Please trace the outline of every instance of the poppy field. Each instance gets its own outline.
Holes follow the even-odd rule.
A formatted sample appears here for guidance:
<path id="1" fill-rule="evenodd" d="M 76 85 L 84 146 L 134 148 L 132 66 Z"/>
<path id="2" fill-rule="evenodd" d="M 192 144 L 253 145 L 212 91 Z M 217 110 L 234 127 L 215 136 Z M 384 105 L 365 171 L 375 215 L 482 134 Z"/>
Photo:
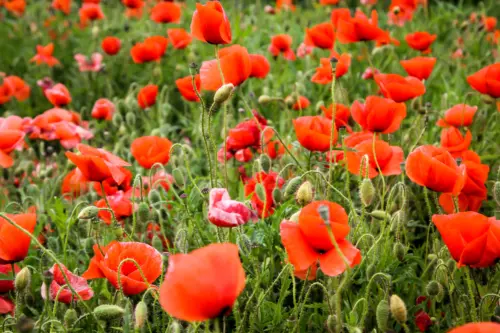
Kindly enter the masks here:
<path id="1" fill-rule="evenodd" d="M 136 333 L 253 332 L 403 332 L 500 333 L 500 61 L 500 8 L 498 1 L 382 0 L 174 0 L 0 0 L 0 332 L 132 332 Z"/>

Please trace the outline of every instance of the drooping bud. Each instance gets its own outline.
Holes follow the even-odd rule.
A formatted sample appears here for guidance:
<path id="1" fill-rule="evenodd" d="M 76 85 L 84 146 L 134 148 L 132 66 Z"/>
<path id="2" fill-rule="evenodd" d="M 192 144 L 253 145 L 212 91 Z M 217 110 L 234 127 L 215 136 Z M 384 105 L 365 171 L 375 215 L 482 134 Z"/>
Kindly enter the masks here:
<path id="1" fill-rule="evenodd" d="M 309 181 L 305 181 L 298 189 L 296 195 L 296 200 L 299 205 L 304 206 L 312 202 L 313 200 L 313 190 L 312 185 Z"/>
<path id="2" fill-rule="evenodd" d="M 132 112 L 127 112 L 125 117 L 127 125 L 131 127 L 133 127 L 135 125 L 136 121 L 136 115 Z"/>
<path id="3" fill-rule="evenodd" d="M 372 182 L 369 178 L 364 178 L 359 188 L 359 192 L 360 198 L 364 206 L 367 207 L 371 205 L 375 196 L 375 189 Z"/>
<path id="4" fill-rule="evenodd" d="M 283 196 L 281 190 L 277 187 L 276 186 L 273 190 L 272 194 L 273 202 L 276 204 L 278 204 L 282 202 Z"/>
<path id="5" fill-rule="evenodd" d="M 78 317 L 77 313 L 75 309 L 70 308 L 70 309 L 67 310 L 64 315 L 64 324 L 66 328 L 71 328 L 76 321 L 77 321 Z"/>
<path id="6" fill-rule="evenodd" d="M 156 235 L 154 235 L 152 239 L 152 246 L 156 249 L 161 252 L 163 251 L 163 243 L 161 239 Z"/>
<path id="7" fill-rule="evenodd" d="M 257 195 L 258 199 L 265 203 L 266 200 L 266 194 L 264 186 L 260 183 L 257 183 L 255 189 L 255 194 Z"/>
<path id="8" fill-rule="evenodd" d="M 375 210 L 371 212 L 370 215 L 371 216 L 376 219 L 379 220 L 389 220 L 391 216 L 387 212 L 380 210 Z"/>
<path id="9" fill-rule="evenodd" d="M 377 306 L 376 311 L 376 320 L 378 328 L 383 332 L 387 332 L 388 328 L 388 324 L 390 311 L 390 307 L 388 301 L 384 299 L 385 300 L 381 300 Z"/>
<path id="10" fill-rule="evenodd" d="M 174 179 L 176 185 L 181 188 L 184 187 L 185 183 L 185 178 L 183 173 L 181 169 L 177 168 L 176 168 L 172 171 L 172 175 Z"/>
<path id="11" fill-rule="evenodd" d="M 148 195 L 148 198 L 151 204 L 155 204 L 161 201 L 161 196 L 158 190 L 154 189 L 150 191 Z"/>
<path id="12" fill-rule="evenodd" d="M 301 184 L 301 180 L 302 181 L 300 176 L 298 176 L 296 177 L 291 179 L 286 186 L 284 192 L 285 199 L 287 199 L 293 195 L 298 189 Z"/>
<path id="13" fill-rule="evenodd" d="M 148 309 L 146 304 L 144 301 L 140 301 L 136 306 L 134 316 L 135 314 L 135 328 L 136 330 L 140 330 L 144 325 L 147 319 L 148 315 Z"/>
<path id="14" fill-rule="evenodd" d="M 336 316 L 334 315 L 329 315 L 327 318 L 326 326 L 327 326 L 329 332 L 335 332 L 336 330 L 336 321 L 337 323 Z"/>
<path id="15" fill-rule="evenodd" d="M 117 127 L 118 127 L 122 124 L 123 120 L 123 116 L 118 112 L 116 112 L 113 116 L 112 120 L 112 124 Z"/>
<path id="16" fill-rule="evenodd" d="M 433 280 L 428 283 L 426 287 L 426 292 L 428 296 L 432 297 L 436 297 L 444 292 L 443 290 L 443 286 L 438 282 Z"/>
<path id="17" fill-rule="evenodd" d="M 214 102 L 218 104 L 221 104 L 229 100 L 234 89 L 234 85 L 232 83 L 228 83 L 221 86 L 216 92 L 214 96 Z"/>
<path id="18" fill-rule="evenodd" d="M 150 212 L 148 204 L 144 203 L 146 202 L 141 202 L 138 207 L 138 217 L 140 222 L 146 222 L 149 220 Z"/>
<path id="19" fill-rule="evenodd" d="M 103 320 L 108 322 L 109 321 L 123 317 L 125 310 L 121 307 L 117 305 L 107 304 L 103 305 L 101 305 L 94 308 L 93 312 L 96 316 L 98 319 Z"/>
<path id="20" fill-rule="evenodd" d="M 264 172 L 268 173 L 271 167 L 272 163 L 270 157 L 266 154 L 261 154 L 259 158 L 260 167 L 261 167 Z"/>
<path id="21" fill-rule="evenodd" d="M 328 206 L 324 205 L 320 205 L 317 210 L 319 214 L 322 219 L 326 224 L 330 223 L 330 214 Z"/>
<path id="22" fill-rule="evenodd" d="M 394 294 L 393 294 L 390 299 L 390 310 L 392 315 L 397 322 L 401 324 L 405 323 L 407 320 L 407 311 L 406 306 L 403 300 L 398 296 Z"/>
<path id="23" fill-rule="evenodd" d="M 266 95 L 261 95 L 260 97 L 259 95 L 258 102 L 260 104 L 267 104 L 271 102 L 272 100 L 270 96 Z"/>
<path id="24" fill-rule="evenodd" d="M 15 287 L 16 291 L 21 293 L 25 291 L 30 287 L 31 281 L 31 273 L 28 267 L 25 267 L 16 275 L 15 280 Z"/>
<path id="25" fill-rule="evenodd" d="M 404 257 L 406 253 L 406 249 L 404 245 L 402 243 L 398 242 L 394 244 L 393 250 L 393 254 L 399 261 L 403 261 Z"/>
<path id="26" fill-rule="evenodd" d="M 96 218 L 99 212 L 99 208 L 98 208 L 94 206 L 88 206 L 83 209 L 80 212 L 78 216 L 78 219 L 81 220 L 88 220 Z"/>

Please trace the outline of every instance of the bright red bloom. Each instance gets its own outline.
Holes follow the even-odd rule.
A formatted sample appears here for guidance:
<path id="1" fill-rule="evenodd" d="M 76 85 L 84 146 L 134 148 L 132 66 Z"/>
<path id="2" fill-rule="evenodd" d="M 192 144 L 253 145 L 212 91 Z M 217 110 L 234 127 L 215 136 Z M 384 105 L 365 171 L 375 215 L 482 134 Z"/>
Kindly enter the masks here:
<path id="1" fill-rule="evenodd" d="M 303 96 L 298 96 L 295 103 L 292 105 L 292 109 L 297 111 L 305 109 L 310 106 L 311 103 L 307 97 Z"/>
<path id="2" fill-rule="evenodd" d="M 419 328 L 420 332 L 425 332 L 433 323 L 430 316 L 424 311 L 420 310 L 415 314 L 415 323 L 418 328 Z"/>
<path id="3" fill-rule="evenodd" d="M 256 174 L 250 179 L 246 183 L 244 189 L 245 196 L 249 196 L 252 203 L 252 207 L 258 212 L 259 217 L 266 218 L 274 213 L 275 204 L 272 197 L 272 193 L 275 187 L 281 188 L 285 182 L 283 178 L 279 177 L 278 173 L 270 171 L 269 173 L 261 171 Z M 259 198 L 255 191 L 257 184 L 261 184 L 264 188 L 265 198 Z"/>
<path id="4" fill-rule="evenodd" d="M 314 26 L 311 28 L 306 28 L 306 34 L 304 43 L 308 46 L 318 47 L 318 48 L 330 50 L 334 47 L 335 39 L 335 35 L 334 28 L 331 22 L 326 22 Z"/>
<path id="5" fill-rule="evenodd" d="M 186 77 L 178 79 L 175 82 L 177 87 L 183 98 L 189 101 L 195 102 L 199 102 L 200 100 L 194 89 L 193 84 L 193 80 L 191 76 L 186 76 Z M 199 93 L 201 89 L 201 82 L 200 75 L 196 73 L 194 82 L 195 80 L 196 89 Z"/>
<path id="6" fill-rule="evenodd" d="M 261 132 L 264 126 L 257 122 L 253 119 L 247 120 L 240 123 L 234 128 L 229 130 L 228 134 L 227 143 L 227 150 L 237 150 L 246 148 L 251 147 L 260 147 Z"/>
<path id="7" fill-rule="evenodd" d="M 119 38 L 111 36 L 107 36 L 109 37 L 106 37 L 102 40 L 101 47 L 106 54 L 111 55 L 116 55 L 120 50 L 121 46 L 121 42 Z"/>
<path id="8" fill-rule="evenodd" d="M 151 84 L 150 84 L 140 89 L 137 98 L 139 106 L 143 109 L 145 109 L 155 104 L 158 92 L 158 86 Z"/>
<path id="9" fill-rule="evenodd" d="M 158 61 L 164 54 L 166 50 L 168 45 L 168 41 L 165 37 L 161 36 L 153 36 L 147 38 L 141 43 L 136 43 L 131 49 L 131 55 L 134 62 L 139 64 L 145 62 Z"/>
<path id="10" fill-rule="evenodd" d="M 384 37 L 387 33 L 378 27 L 378 17 L 376 12 L 374 9 L 369 20 L 365 15 L 358 11 L 353 19 L 351 16 L 338 19 L 336 34 L 338 41 L 342 43 L 351 43 L 376 40 Z"/>
<path id="11" fill-rule="evenodd" d="M 279 10 L 283 9 L 286 10 L 295 11 L 296 9 L 295 5 L 293 5 L 293 0 L 276 0 L 276 9 Z"/>
<path id="12" fill-rule="evenodd" d="M 137 9 L 141 8 L 145 5 L 144 0 L 122 0 L 123 5 L 130 9 Z"/>
<path id="13" fill-rule="evenodd" d="M 441 127 L 447 127 L 452 126 L 457 127 L 461 127 L 463 126 L 468 127 L 472 124 L 474 116 L 478 108 L 477 106 L 471 106 L 464 104 L 458 104 L 449 109 L 445 113 L 444 118 L 439 119 L 436 124 Z"/>
<path id="14" fill-rule="evenodd" d="M 91 3 L 84 3 L 80 9 L 79 11 L 80 23 L 82 27 L 88 26 L 87 25 L 89 21 L 93 21 L 100 20 L 105 18 L 105 16 L 99 4 Z"/>
<path id="15" fill-rule="evenodd" d="M 232 40 L 230 23 L 228 18 L 221 3 L 217 1 L 209 1 L 204 5 L 197 2 L 195 12 L 193 13 L 191 25 L 191 33 L 193 36 L 201 41 L 211 44 L 229 44 Z"/>
<path id="16" fill-rule="evenodd" d="M 144 136 L 135 139 L 132 143 L 131 148 L 131 153 L 133 156 L 142 167 L 149 169 L 156 163 L 163 165 L 167 164 L 170 158 L 170 150 L 172 146 L 172 142 L 168 139 L 155 136 Z"/>
<path id="17" fill-rule="evenodd" d="M 3 82 L 0 86 L 0 105 L 9 102 L 13 94 L 13 87 L 9 84 L 7 82 L 3 81 Z"/>
<path id="18" fill-rule="evenodd" d="M 6 297 L 0 296 L 0 314 L 7 314 L 9 313 L 13 316 L 14 315 L 15 305 L 11 300 Z"/>
<path id="19" fill-rule="evenodd" d="M 373 139 L 369 140 L 366 140 L 353 147 L 355 151 L 347 151 L 347 164 L 348 170 L 353 174 L 364 177 L 367 173 L 369 178 L 375 178 L 379 173 L 379 167 L 381 173 L 385 176 L 397 175 L 401 174 L 401 165 L 404 161 L 404 154 L 402 148 L 395 146 L 391 146 L 385 141 L 377 139 L 375 141 L 375 149 L 374 146 Z M 368 156 L 368 169 L 366 172 L 366 165 L 361 165 L 362 163 L 363 156 Z"/>
<path id="20" fill-rule="evenodd" d="M 52 87 L 45 90 L 44 93 L 49 102 L 56 107 L 59 107 L 64 106 L 70 103 L 71 103 L 72 99 L 68 89 L 67 89 L 65 85 L 58 83 Z"/>
<path id="21" fill-rule="evenodd" d="M 332 63 L 331 59 L 327 58 L 320 58 L 321 67 L 316 68 L 316 73 L 312 76 L 311 81 L 315 83 L 322 84 L 326 84 L 330 83 L 333 79 Z M 339 56 L 338 54 L 333 57 L 336 59 L 335 75 L 337 79 L 341 77 L 347 73 L 351 63 L 351 55 L 344 53 Z"/>
<path id="22" fill-rule="evenodd" d="M 101 184 L 103 185 L 104 189 L 104 193 L 107 195 L 112 195 L 119 191 L 127 192 L 131 187 L 131 183 L 133 176 L 131 171 L 124 167 L 120 167 L 119 170 L 125 175 L 123 181 L 119 184 L 111 177 L 110 177 L 99 183 L 94 183 L 94 191 L 98 194 L 102 196 L 104 195 L 102 191 Z"/>
<path id="23" fill-rule="evenodd" d="M 74 148 L 83 140 L 88 140 L 93 137 L 93 133 L 86 129 L 76 125 L 74 123 L 61 121 L 57 123 L 53 124 L 52 132 L 50 132 L 50 137 L 44 138 L 47 140 L 59 140 L 60 144 L 66 149 L 70 149 Z"/>
<path id="24" fill-rule="evenodd" d="M 407 22 L 413 20 L 413 15 L 416 9 L 416 0 L 392 0 L 391 4 L 389 8 L 388 18 L 389 24 L 395 24 L 399 26 L 403 26 Z"/>
<path id="25" fill-rule="evenodd" d="M 224 78 L 226 84 L 231 83 L 235 86 L 242 84 L 250 75 L 252 71 L 252 67 L 249 55 L 247 49 L 239 45 L 236 44 L 219 50 L 220 65 Z M 211 60 L 209 61 L 204 61 L 200 69 L 200 76 L 202 89 L 207 90 L 215 91 L 222 86 L 222 82 L 219 67 L 216 60 Z"/>
<path id="26" fill-rule="evenodd" d="M 468 150 L 469 147 L 472 141 L 472 134 L 468 129 L 464 137 L 458 128 L 453 127 L 449 127 L 443 129 L 441 133 L 441 146 L 445 149 L 450 152 L 453 157 L 457 157 L 461 155 L 464 151 Z"/>
<path id="27" fill-rule="evenodd" d="M 440 233 L 452 256 L 457 262 L 458 267 L 464 266 L 477 267 L 487 267 L 493 265 L 496 259 L 500 258 L 500 221 L 491 216 L 490 218 L 475 212 L 465 212 L 461 213 L 446 215 L 433 215 L 432 220 Z"/>
<path id="28" fill-rule="evenodd" d="M 430 48 L 431 44 L 436 40 L 437 36 L 438 35 L 427 33 L 429 32 L 414 32 L 416 33 L 407 34 L 405 38 L 406 41 L 411 48 L 415 50 L 420 51 L 424 53 L 430 53 L 431 49 Z"/>
<path id="29" fill-rule="evenodd" d="M 488 95 L 494 98 L 500 98 L 500 63 L 497 63 L 490 65 L 483 68 L 477 72 L 467 77 L 467 81 L 472 88 L 482 94 Z"/>
<path id="30" fill-rule="evenodd" d="M 448 332 L 449 333 L 497 333 L 500 329 L 500 325 L 499 323 L 487 322 L 484 322 L 480 323 L 471 323 L 455 328 Z"/>
<path id="31" fill-rule="evenodd" d="M 216 318 L 230 313 L 233 305 L 245 286 L 245 273 L 239 257 L 238 248 L 235 244 L 227 243 L 211 244 L 205 247 L 195 250 L 188 254 L 176 254 L 169 257 L 168 269 L 163 283 L 160 288 L 160 303 L 163 309 L 170 315 L 176 318 L 187 321 L 202 321 Z"/>
<path id="32" fill-rule="evenodd" d="M 424 94 L 426 90 L 424 85 L 421 81 L 416 78 L 410 76 L 406 78 L 396 74 L 376 74 L 374 78 L 380 89 L 384 97 L 392 99 L 396 102 L 404 102 Z"/>
<path id="33" fill-rule="evenodd" d="M 434 67 L 437 59 L 432 57 L 416 57 L 414 58 L 400 61 L 400 63 L 408 74 L 410 76 L 416 77 L 421 80 L 427 80 L 431 74 Z"/>
<path id="34" fill-rule="evenodd" d="M 133 214 L 133 205 L 130 199 L 131 197 L 132 191 L 128 192 L 124 192 L 120 190 L 110 195 L 106 193 L 106 197 L 112 210 L 115 217 L 118 221 L 122 221 L 123 219 L 128 217 Z M 107 210 L 100 210 L 98 215 L 108 226 L 113 222 L 111 213 Z M 105 198 L 95 201 L 94 205 L 99 208 L 108 208 Z M 136 195 L 137 198 L 140 195 Z"/>
<path id="35" fill-rule="evenodd" d="M 125 173 L 119 169 L 121 167 L 130 166 L 129 164 L 106 150 L 92 147 L 82 144 L 78 144 L 77 149 L 81 152 L 80 156 L 72 152 L 66 152 L 66 156 L 74 163 L 88 181 L 102 182 L 108 178 L 113 178 L 117 184 L 121 184 L 125 178 Z"/>
<path id="36" fill-rule="evenodd" d="M 494 31 L 497 24 L 497 18 L 493 16 L 487 17 L 488 16 L 483 16 L 482 19 L 482 23 L 486 31 L 491 32 L 493 32 Z"/>
<path id="37" fill-rule="evenodd" d="M 10 264 L 24 260 L 28 253 L 30 246 L 31 238 L 4 219 L 5 218 L 0 217 L 0 264 Z M 32 234 L 35 228 L 37 218 L 36 213 L 27 213 L 25 214 L 4 214 L 12 221 Z"/>
<path id="38" fill-rule="evenodd" d="M 24 80 L 17 76 L 8 76 L 4 78 L 4 84 L 10 85 L 11 89 L 11 93 L 17 100 L 21 102 L 29 98 L 31 90 Z"/>
<path id="39" fill-rule="evenodd" d="M 285 151 L 285 148 L 283 144 L 278 140 L 274 140 L 270 141 L 266 144 L 264 146 L 263 152 L 267 154 L 271 159 L 275 159 L 280 157 L 284 155 Z"/>
<path id="40" fill-rule="evenodd" d="M 285 34 L 279 34 L 281 35 L 276 35 L 271 38 L 271 43 L 268 49 L 274 57 L 278 57 L 281 53 L 285 59 L 290 60 L 295 60 L 296 56 L 292 48 L 291 49 L 292 43 L 292 36 Z"/>
<path id="41" fill-rule="evenodd" d="M 179 23 L 181 16 L 181 8 L 178 4 L 171 2 L 158 2 L 151 10 L 150 18 L 155 22 L 160 23 Z"/>
<path id="42" fill-rule="evenodd" d="M 121 264 L 120 281 L 125 295 L 135 295 L 144 291 L 161 275 L 163 266 L 162 255 L 155 249 L 147 244 L 136 242 L 118 242 L 114 241 L 103 247 L 94 244 L 94 256 L 91 261 L 87 270 L 81 277 L 88 279 L 106 278 L 115 288 L 119 288 L 118 279 L 118 269 Z M 135 263 L 131 261 L 125 261 L 128 259 L 132 259 L 139 265 L 147 281 L 143 281 L 141 274 Z"/>
<path id="43" fill-rule="evenodd" d="M 101 98 L 96 101 L 93 107 L 91 114 L 92 117 L 96 119 L 112 120 L 114 114 L 116 110 L 115 106 L 110 100 L 103 98 Z"/>
<path id="44" fill-rule="evenodd" d="M 331 13 L 331 21 L 334 27 L 334 30 L 337 30 L 340 21 L 343 20 L 349 21 L 351 18 L 351 14 L 349 9 L 347 8 L 336 8 L 338 9 L 333 9 Z"/>
<path id="45" fill-rule="evenodd" d="M 399 128 L 402 121 L 406 116 L 406 105 L 403 103 L 397 103 L 390 99 L 373 96 L 368 96 L 364 105 L 357 101 L 352 104 L 351 111 L 353 119 L 366 131 L 377 132 L 386 134 L 395 132 Z"/>
<path id="46" fill-rule="evenodd" d="M 270 64 L 266 57 L 262 55 L 258 54 L 250 54 L 249 57 L 250 57 L 251 69 L 250 77 L 263 78 L 267 76 L 270 71 Z"/>
<path id="47" fill-rule="evenodd" d="M 5 0 L 4 6 L 8 11 L 17 16 L 21 16 L 24 14 L 26 7 L 26 0 Z"/>
<path id="48" fill-rule="evenodd" d="M 72 294 L 72 292 L 66 285 L 62 291 L 61 290 L 62 286 L 67 284 L 65 279 L 58 265 L 56 263 L 49 271 L 52 275 L 52 281 L 49 287 L 49 299 L 53 301 L 57 296 L 57 301 L 67 304 L 71 304 L 74 301 L 78 301 L 79 297 Z M 80 296 L 84 301 L 92 298 L 94 294 L 92 289 L 88 285 L 86 279 L 76 275 L 69 271 L 66 267 L 62 265 L 64 273 L 68 279 L 71 286 Z M 47 300 L 45 281 L 42 285 L 41 290 L 42 298 Z"/>
<path id="49" fill-rule="evenodd" d="M 23 131 L 12 129 L 0 129 L 0 166 L 3 168 L 10 168 L 14 163 L 14 161 L 10 154 L 14 150 L 22 148 L 24 141 L 25 134 Z"/>
<path id="50" fill-rule="evenodd" d="M 332 121 L 325 117 L 319 116 L 303 116 L 293 120 L 293 122 L 298 142 L 305 148 L 311 151 L 317 151 L 324 152 L 329 150 L 330 146 L 334 146 L 337 140 L 338 134 L 337 130 L 334 129 L 332 138 Z"/>
<path id="51" fill-rule="evenodd" d="M 223 188 L 215 188 L 210 191 L 209 197 L 208 220 L 213 224 L 219 227 L 234 227 L 240 225 L 245 224 L 251 220 L 255 220 L 256 218 L 255 214 L 247 207 L 242 203 L 231 199 L 227 190 Z"/>
<path id="52" fill-rule="evenodd" d="M 350 267 L 358 265 L 361 261 L 361 255 L 360 251 L 345 239 L 349 232 L 348 217 L 343 207 L 335 203 L 327 201 L 315 201 L 302 208 L 299 215 L 298 223 L 286 220 L 280 223 L 280 233 L 282 242 L 288 255 L 288 259 L 295 269 L 295 275 L 303 279 L 305 278 L 304 273 L 310 270 L 308 279 L 314 279 L 317 266 L 319 260 L 319 265 L 324 274 L 330 276 L 337 276 L 343 273 L 347 268 L 344 261 L 337 251 L 329 235 L 328 228 L 330 228 L 341 251 Z M 323 206 L 327 208 L 328 214 L 328 221 L 324 221 L 318 210 Z M 330 223 L 328 227 L 326 223 Z"/>
<path id="53" fill-rule="evenodd" d="M 339 0 L 320 0 L 320 4 L 323 5 L 334 5 L 338 4 Z"/>
<path id="54" fill-rule="evenodd" d="M 38 65 L 42 64 L 43 63 L 47 64 L 50 68 L 60 63 L 54 56 L 53 58 L 54 44 L 52 43 L 49 44 L 45 46 L 39 45 L 36 46 L 37 54 L 32 58 L 31 58 L 30 62 L 34 62 Z"/>
<path id="55" fill-rule="evenodd" d="M 63 196 L 68 199 L 71 198 L 76 198 L 82 194 L 87 192 L 88 188 L 87 181 L 81 173 L 78 168 L 75 168 L 66 175 L 63 180 L 61 187 L 61 193 L 65 195 Z"/>
<path id="56" fill-rule="evenodd" d="M 457 194 L 461 191 L 464 186 L 466 178 L 465 165 L 458 166 L 456 161 L 447 150 L 430 145 L 418 147 L 408 155 L 406 162 L 406 172 L 411 181 L 419 185 L 424 186 L 432 190 L 437 192 Z"/>
<path id="57" fill-rule="evenodd" d="M 56 10 L 60 10 L 62 12 L 67 15 L 69 15 L 71 10 L 71 0 L 53 0 L 51 6 L 52 8 Z"/>
<path id="58" fill-rule="evenodd" d="M 185 30 L 181 28 L 174 28 L 172 29 L 168 29 L 167 31 L 168 39 L 175 49 L 183 49 L 187 47 L 191 42 L 192 41 L 192 37 L 190 33 Z"/>
<path id="59" fill-rule="evenodd" d="M 339 103 L 335 103 L 335 125 L 337 129 L 337 130 L 342 127 L 345 127 L 348 131 L 352 131 L 349 125 L 348 124 L 351 113 L 349 109 L 349 107 Z M 332 104 L 327 107 L 321 105 L 321 109 L 326 117 L 329 119 L 332 119 L 333 113 L 333 104 Z"/>

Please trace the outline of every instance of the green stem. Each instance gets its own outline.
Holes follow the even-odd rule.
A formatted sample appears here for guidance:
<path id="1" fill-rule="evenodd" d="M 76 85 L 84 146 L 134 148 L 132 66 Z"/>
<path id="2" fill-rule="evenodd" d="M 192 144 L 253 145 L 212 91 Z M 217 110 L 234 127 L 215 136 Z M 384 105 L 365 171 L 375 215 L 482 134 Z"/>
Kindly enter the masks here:
<path id="1" fill-rule="evenodd" d="M 473 322 L 478 322 L 477 312 L 474 291 L 473 286 L 473 282 L 470 273 L 470 268 L 466 267 L 465 271 L 465 275 L 469 294 L 470 306 L 471 306 L 470 311 L 470 315 Z"/>

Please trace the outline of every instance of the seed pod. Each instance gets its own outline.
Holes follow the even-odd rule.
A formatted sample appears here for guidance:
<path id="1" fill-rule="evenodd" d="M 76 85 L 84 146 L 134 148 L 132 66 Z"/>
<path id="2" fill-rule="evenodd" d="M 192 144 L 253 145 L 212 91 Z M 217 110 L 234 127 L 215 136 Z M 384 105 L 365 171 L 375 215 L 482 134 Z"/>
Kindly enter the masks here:
<path id="1" fill-rule="evenodd" d="M 260 97 L 259 95 L 258 102 L 260 104 L 267 104 L 271 102 L 272 100 L 270 96 L 266 95 L 261 95 Z"/>
<path id="2" fill-rule="evenodd" d="M 258 199 L 265 203 L 266 200 L 266 194 L 264 186 L 260 183 L 257 183 L 255 189 L 255 194 L 257 195 Z"/>
<path id="3" fill-rule="evenodd" d="M 375 196 L 375 189 L 372 182 L 369 178 L 364 178 L 359 188 L 359 192 L 360 198 L 364 206 L 367 207 L 371 205 Z"/>
<path id="4" fill-rule="evenodd" d="M 399 242 L 398 242 L 394 244 L 393 250 L 393 254 L 399 261 L 403 261 L 404 257 L 406 253 L 406 249 L 404 245 Z"/>
<path id="5" fill-rule="evenodd" d="M 140 330 L 144 325 L 147 319 L 148 315 L 148 309 L 146 304 L 144 301 L 140 301 L 136 306 L 134 316 L 135 314 L 135 328 L 136 330 Z"/>
<path id="6" fill-rule="evenodd" d="M 428 283 L 426 287 L 426 292 L 428 296 L 432 297 L 436 297 L 441 294 L 443 293 L 443 289 L 442 285 L 438 282 L 433 280 Z"/>
<path id="7" fill-rule="evenodd" d="M 125 120 L 126 118 L 126 122 L 129 127 L 133 127 L 135 125 L 136 121 L 136 115 L 132 112 L 127 112 L 126 115 Z"/>
<path id="8" fill-rule="evenodd" d="M 392 315 L 397 322 L 401 324 L 405 323 L 407 320 L 407 310 L 404 301 L 398 296 L 394 294 L 393 294 L 390 299 L 390 310 Z"/>
<path id="9" fill-rule="evenodd" d="M 148 198 L 151 204 L 155 204 L 161 201 L 161 196 L 158 190 L 154 189 L 150 191 L 148 195 Z"/>
<path id="10" fill-rule="evenodd" d="M 161 252 L 163 251 L 163 243 L 161 239 L 156 235 L 154 235 L 152 239 L 152 246 L 156 249 Z"/>
<path id="11" fill-rule="evenodd" d="M 14 285 L 17 292 L 22 293 L 28 289 L 29 289 L 31 282 L 31 273 L 28 267 L 24 267 L 16 276 Z"/>
<path id="12" fill-rule="evenodd" d="M 119 319 L 123 317 L 125 310 L 121 307 L 116 305 L 108 304 L 104 304 L 106 305 L 101 305 L 94 308 L 93 312 L 99 320 L 103 320 L 107 322 L 115 319 Z"/>
<path id="13" fill-rule="evenodd" d="M 313 200 L 313 190 L 312 185 L 309 181 L 305 181 L 298 189 L 296 195 L 296 200 L 299 205 L 304 206 L 312 202 Z"/>
<path id="14" fill-rule="evenodd" d="M 496 181 L 494 185 L 493 191 L 494 197 L 496 204 L 500 206 L 500 181 Z"/>
<path id="15" fill-rule="evenodd" d="M 138 207 L 138 217 L 140 222 L 144 222 L 144 223 L 148 221 L 150 216 L 149 207 L 145 202 L 141 202 Z"/>
<path id="16" fill-rule="evenodd" d="M 264 172 L 268 173 L 271 167 L 272 163 L 270 157 L 266 154 L 261 154 L 259 160 L 260 166 L 261 168 Z"/>
<path id="17" fill-rule="evenodd" d="M 222 85 L 216 92 L 214 96 L 214 102 L 218 104 L 221 104 L 225 102 L 230 98 L 232 93 L 234 89 L 234 85 L 231 83 L 227 83 L 229 84 Z"/>
<path id="18" fill-rule="evenodd" d="M 185 184 L 185 178 L 183 173 L 181 169 L 177 168 L 176 168 L 172 171 L 172 175 L 174 179 L 176 185 L 180 187 L 181 188 L 183 188 Z"/>
<path id="19" fill-rule="evenodd" d="M 282 202 L 283 196 L 281 190 L 277 187 L 276 186 L 273 190 L 272 194 L 273 202 L 276 204 L 278 204 Z"/>
<path id="20" fill-rule="evenodd" d="M 376 319 L 377 325 L 381 332 L 386 332 L 388 329 L 388 324 L 390 311 L 390 307 L 388 301 L 384 299 L 385 300 L 381 300 L 377 306 L 376 311 Z"/>
<path id="21" fill-rule="evenodd" d="M 301 180 L 302 181 L 300 176 L 298 176 L 296 177 L 291 179 L 286 186 L 284 192 L 285 199 L 287 199 L 291 196 L 295 194 L 301 184 Z"/>
<path id="22" fill-rule="evenodd" d="M 387 212 L 380 210 L 375 210 L 371 212 L 370 215 L 371 216 L 376 219 L 379 220 L 388 220 L 392 217 Z"/>
<path id="23" fill-rule="evenodd" d="M 327 318 L 327 325 L 328 331 L 333 333 L 334 332 L 336 331 L 336 316 L 334 315 L 329 315 Z"/>
<path id="24" fill-rule="evenodd" d="M 70 309 L 67 310 L 64 315 L 64 324 L 67 329 L 71 328 L 76 321 L 77 321 L 78 317 L 77 313 L 75 309 L 70 308 Z"/>
<path id="25" fill-rule="evenodd" d="M 83 209 L 80 212 L 78 216 L 78 219 L 83 220 L 88 220 L 96 218 L 99 212 L 99 208 L 98 208 L 94 206 L 88 206 Z"/>
<path id="26" fill-rule="evenodd" d="M 118 112 L 116 112 L 113 116 L 112 120 L 112 124 L 116 127 L 118 127 L 122 124 L 123 120 L 123 116 Z"/>

